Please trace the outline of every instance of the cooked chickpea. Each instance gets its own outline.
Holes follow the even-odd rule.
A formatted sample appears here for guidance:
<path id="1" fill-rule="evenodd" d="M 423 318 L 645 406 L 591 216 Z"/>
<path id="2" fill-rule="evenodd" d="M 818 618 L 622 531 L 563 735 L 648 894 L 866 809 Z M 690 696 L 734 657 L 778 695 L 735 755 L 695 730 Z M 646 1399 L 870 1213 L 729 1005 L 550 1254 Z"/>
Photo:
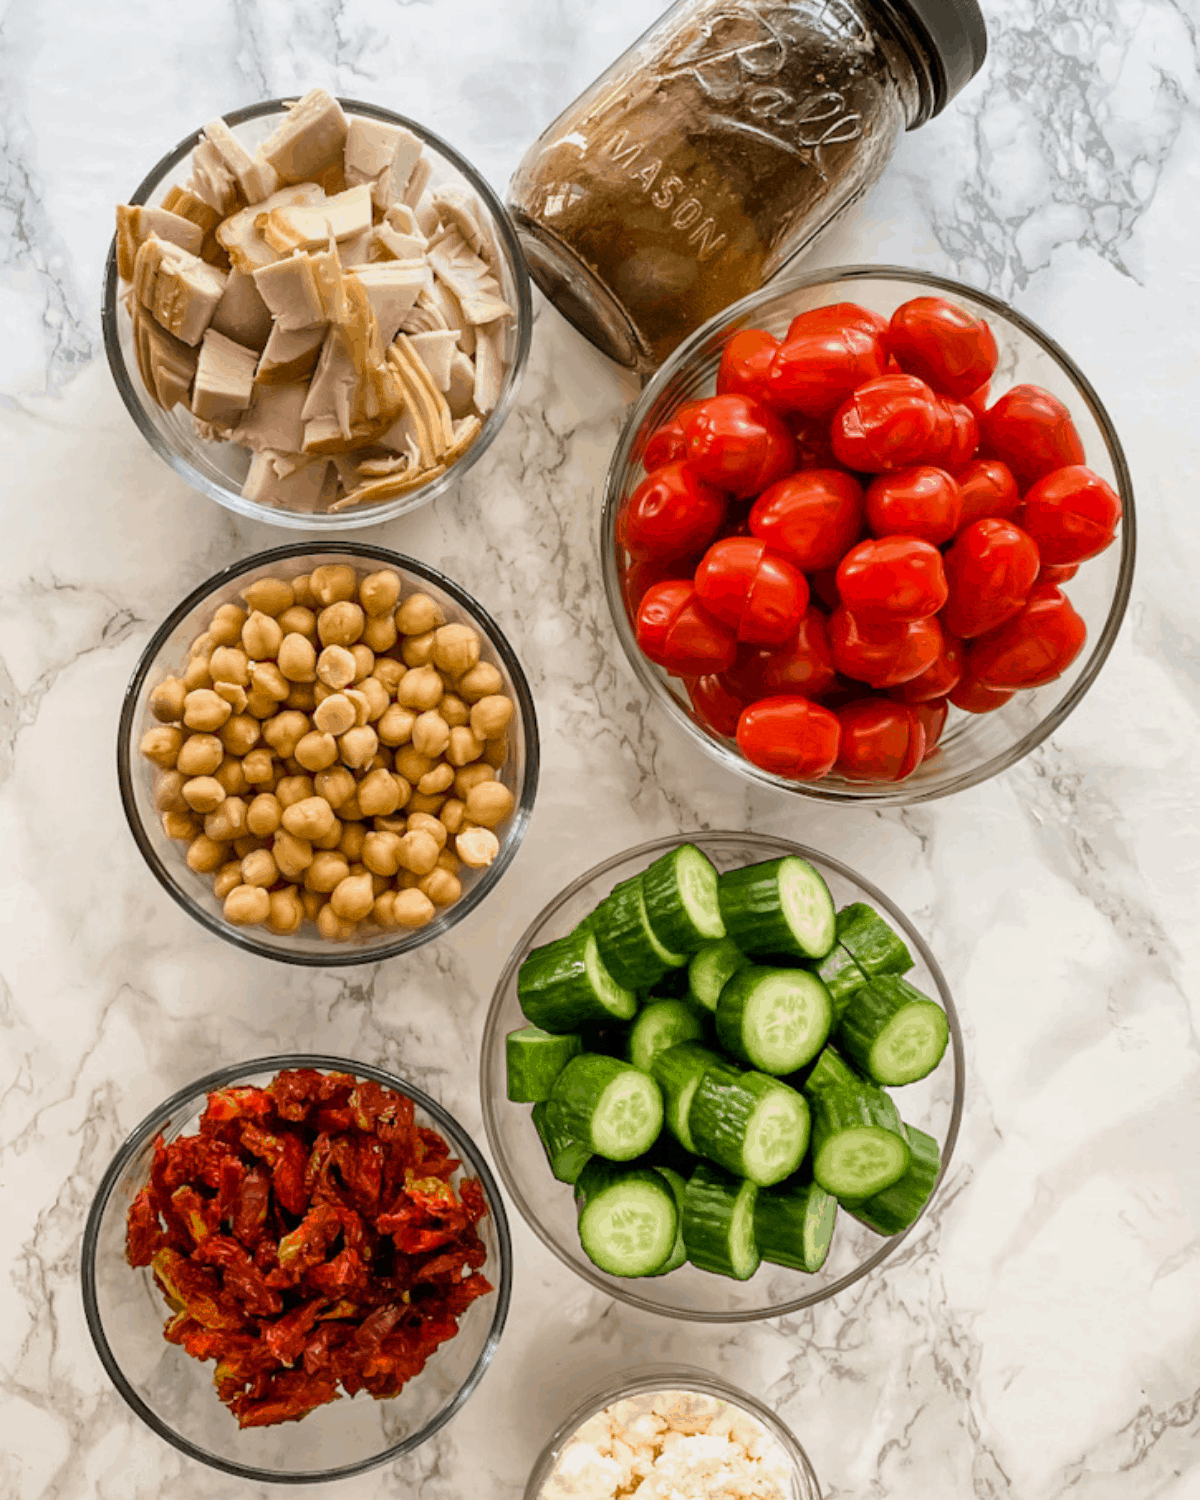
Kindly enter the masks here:
<path id="1" fill-rule="evenodd" d="M 480 639 L 477 632 L 470 626 L 458 622 L 441 626 L 436 630 L 433 652 L 433 663 L 439 668 L 456 679 L 478 664 L 480 656 Z"/>
<path id="2" fill-rule="evenodd" d="M 394 890 L 388 889 L 377 895 L 375 903 L 372 909 L 372 918 L 378 926 L 387 930 L 394 929 L 396 924 L 394 917 L 394 902 L 397 894 Z"/>
<path id="3" fill-rule="evenodd" d="M 247 809 L 247 826 L 250 832 L 259 837 L 267 837 L 274 833 L 281 825 L 282 807 L 277 797 L 272 793 L 261 793 L 253 798 Z"/>
<path id="4" fill-rule="evenodd" d="M 469 724 L 470 711 L 468 706 L 456 693 L 448 691 L 444 694 L 438 709 L 451 729 Z"/>
<path id="5" fill-rule="evenodd" d="M 238 647 L 228 646 L 218 646 L 212 653 L 209 663 L 209 667 L 214 683 L 229 683 L 245 688 L 249 682 L 249 663 L 245 652 Z"/>
<path id="6" fill-rule="evenodd" d="M 164 832 L 169 839 L 191 841 L 201 830 L 201 823 L 192 813 L 168 811 L 161 815 L 161 821 Z"/>
<path id="7" fill-rule="evenodd" d="M 508 758 L 508 743 L 507 736 L 502 735 L 496 738 L 485 741 L 483 760 L 494 770 L 501 770 L 505 765 Z"/>
<path id="8" fill-rule="evenodd" d="M 384 652 L 392 648 L 398 640 L 398 633 L 391 613 L 367 617 L 361 641 L 376 654 Z"/>
<path id="9" fill-rule="evenodd" d="M 349 875 L 336 886 L 331 895 L 330 903 L 336 915 L 344 921 L 355 922 L 362 920 L 370 913 L 375 901 L 375 894 L 370 874 L 365 872 L 360 875 Z"/>
<path id="10" fill-rule="evenodd" d="M 306 919 L 315 923 L 321 909 L 326 903 L 325 895 L 318 892 L 301 889 L 300 894 L 300 899 Z"/>
<path id="11" fill-rule="evenodd" d="M 254 786 L 264 785 L 272 781 L 274 776 L 274 758 L 269 750 L 258 747 L 243 756 L 242 770 L 248 784 Z"/>
<path id="12" fill-rule="evenodd" d="M 495 772 L 492 767 L 477 762 L 460 769 L 455 777 L 455 795 L 465 801 L 473 787 L 495 779 Z"/>
<path id="13" fill-rule="evenodd" d="M 217 645 L 233 646 L 238 644 L 247 618 L 247 613 L 231 602 L 218 606 L 208 627 L 207 633 Z"/>
<path id="14" fill-rule="evenodd" d="M 377 656 L 373 675 L 383 686 L 391 698 L 394 695 L 400 681 L 407 669 L 403 663 L 392 657 L 382 656 Z"/>
<path id="15" fill-rule="evenodd" d="M 399 631 L 406 635 L 420 635 L 433 630 L 445 622 L 445 616 L 440 606 L 428 595 L 418 592 L 410 596 L 400 604 L 395 616 L 395 622 Z"/>
<path id="16" fill-rule="evenodd" d="M 248 831 L 247 818 L 247 803 L 239 796 L 230 795 L 225 797 L 217 809 L 205 816 L 204 831 L 212 839 L 219 842 L 228 842 L 246 835 Z"/>
<path id="17" fill-rule="evenodd" d="M 233 849 L 235 857 L 240 861 L 259 849 L 265 847 L 265 842 L 247 830 L 244 834 L 233 840 Z"/>
<path id="18" fill-rule="evenodd" d="M 260 722 L 248 714 L 234 714 L 219 731 L 219 738 L 229 753 L 241 757 L 246 756 L 259 741 L 261 734 Z"/>
<path id="19" fill-rule="evenodd" d="M 499 852 L 500 845 L 496 835 L 489 829 L 471 825 L 466 827 L 457 835 L 455 843 L 456 852 L 465 864 L 473 868 L 484 868 L 492 864 Z"/>
<path id="20" fill-rule="evenodd" d="M 390 697 L 383 685 L 375 676 L 369 675 L 359 683 L 355 690 L 366 703 L 366 722 L 377 722 L 390 706 Z"/>
<path id="21" fill-rule="evenodd" d="M 284 776 L 276 786 L 275 793 L 282 810 L 315 795 L 315 783 L 313 778 L 306 773 Z"/>
<path id="22" fill-rule="evenodd" d="M 212 687 L 212 679 L 208 667 L 208 657 L 190 660 L 183 676 L 184 687 L 188 693 L 201 689 Z"/>
<path id="23" fill-rule="evenodd" d="M 443 869 L 452 874 L 458 875 L 462 868 L 462 862 L 453 850 L 448 847 L 442 850 L 438 860 L 438 868 Z"/>
<path id="24" fill-rule="evenodd" d="M 210 632 L 204 631 L 193 640 L 188 649 L 188 660 L 199 659 L 208 659 L 218 643 Z"/>
<path id="25" fill-rule="evenodd" d="M 440 714 L 432 709 L 419 714 L 412 731 L 411 742 L 414 749 L 427 756 L 436 758 L 444 753 L 450 741 L 450 729 Z"/>
<path id="26" fill-rule="evenodd" d="M 412 711 L 397 704 L 392 704 L 379 719 L 377 725 L 378 738 L 385 744 L 394 747 L 409 742 L 417 717 Z"/>
<path id="27" fill-rule="evenodd" d="M 219 901 L 223 902 L 231 890 L 242 883 L 241 872 L 241 860 L 233 860 L 221 865 L 213 877 L 213 888 L 214 894 Z"/>
<path id="28" fill-rule="evenodd" d="M 241 761 L 227 754 L 214 774 L 229 796 L 240 795 L 249 789 L 242 767 Z"/>
<path id="29" fill-rule="evenodd" d="M 275 833 L 272 844 L 272 851 L 279 871 L 286 879 L 297 880 L 303 876 L 307 879 L 306 873 L 315 862 L 316 857 L 309 841 L 295 837 L 281 828 Z"/>
<path id="30" fill-rule="evenodd" d="M 300 894 L 296 886 L 290 885 L 280 890 L 271 892 L 269 898 L 269 913 L 265 923 L 274 934 L 286 936 L 291 935 L 298 931 L 304 920 L 305 913 Z"/>
<path id="31" fill-rule="evenodd" d="M 409 799 L 405 809 L 408 814 L 419 813 L 426 813 L 432 816 L 438 816 L 445 798 L 443 794 L 426 794 L 418 791 L 413 793 Z"/>
<path id="32" fill-rule="evenodd" d="M 433 770 L 420 778 L 417 785 L 418 794 L 425 796 L 437 796 L 447 793 L 454 784 L 455 772 L 452 766 L 443 762 L 435 766 Z"/>
<path id="33" fill-rule="evenodd" d="M 177 769 L 158 773 L 154 781 L 153 792 L 155 807 L 161 812 L 173 812 L 186 813 L 190 810 L 187 802 L 183 795 L 183 789 L 186 779 Z"/>
<path id="34" fill-rule="evenodd" d="M 212 874 L 225 862 L 228 845 L 214 841 L 202 832 L 190 843 L 186 856 L 186 862 L 193 871 L 200 874 Z"/>
<path id="35" fill-rule="evenodd" d="M 461 898 L 463 886 L 457 877 L 443 869 L 436 867 L 421 879 L 418 888 L 435 906 L 442 907 L 451 905 Z"/>
<path id="36" fill-rule="evenodd" d="M 411 928 L 418 928 L 428 924 L 435 916 L 435 908 L 428 896 L 418 889 L 414 888 L 398 892 L 392 906 L 392 917 L 396 926 Z"/>
<path id="37" fill-rule="evenodd" d="M 371 648 L 360 641 L 349 648 L 355 660 L 355 684 L 360 683 L 368 677 L 373 670 L 375 661 L 375 656 Z"/>
<path id="38" fill-rule="evenodd" d="M 367 830 L 362 822 L 344 822 L 337 849 L 351 861 L 361 860 L 364 845 L 367 834 Z"/>
<path id="39" fill-rule="evenodd" d="M 426 874 L 435 867 L 440 849 L 437 842 L 430 833 L 422 829 L 413 829 L 409 830 L 400 839 L 399 862 L 402 867 L 420 876 Z"/>
<path id="40" fill-rule="evenodd" d="M 149 705 L 153 716 L 161 722 L 174 723 L 182 720 L 187 689 L 181 678 L 172 676 L 165 679 L 154 688 L 149 697 Z M 399 663 L 394 663 L 398 675 L 400 670 Z"/>
<path id="41" fill-rule="evenodd" d="M 457 693 L 468 703 L 472 705 L 486 697 L 501 694 L 504 686 L 504 680 L 498 669 L 493 664 L 481 661 L 462 676 L 457 683 Z"/>
<path id="42" fill-rule="evenodd" d="M 282 613 L 278 618 L 278 624 L 283 634 L 293 633 L 316 640 L 316 614 L 301 603 L 297 603 Z"/>
<path id="43" fill-rule="evenodd" d="M 270 694 L 252 686 L 250 691 L 247 695 L 246 711 L 252 715 L 261 722 L 275 715 L 279 708 L 281 700 L 277 699 Z"/>
<path id="44" fill-rule="evenodd" d="M 351 797 L 347 798 L 338 811 L 340 819 L 347 820 L 360 820 L 363 816 L 356 791 Z"/>
<path id="45" fill-rule="evenodd" d="M 246 855 L 241 862 L 242 881 L 249 885 L 267 888 L 275 884 L 279 877 L 279 872 L 275 859 L 270 850 L 260 848 Z"/>
<path id="46" fill-rule="evenodd" d="M 310 725 L 307 716 L 295 709 L 285 709 L 274 717 L 263 722 L 261 731 L 264 739 L 281 758 L 285 759 L 292 756 L 299 741 L 309 731 Z"/>
<path id="47" fill-rule="evenodd" d="M 375 730 L 369 726 L 363 725 L 347 730 L 337 743 L 337 750 L 343 762 L 352 768 L 362 767 L 372 759 L 378 749 L 378 738 Z"/>
<path id="48" fill-rule="evenodd" d="M 284 636 L 278 651 L 277 660 L 278 671 L 291 683 L 308 683 L 316 678 L 317 656 L 315 645 L 305 636 L 293 632 Z"/>
<path id="49" fill-rule="evenodd" d="M 270 894 L 263 888 L 246 884 L 233 887 L 226 897 L 223 909 L 225 919 L 233 925 L 257 925 L 265 922 L 270 913 Z"/>
<path id="50" fill-rule="evenodd" d="M 357 592 L 357 576 L 353 567 L 347 564 L 331 564 L 319 566 L 311 572 L 310 581 L 313 598 L 321 605 L 326 607 L 339 602 L 352 600 Z"/>
<path id="51" fill-rule="evenodd" d="M 374 874 L 390 877 L 396 874 L 400 866 L 401 839 L 398 834 L 391 832 L 373 831 L 365 835 L 360 856 L 366 868 Z"/>
<path id="52" fill-rule="evenodd" d="M 355 725 L 364 725 L 368 722 L 370 707 L 368 699 L 356 685 L 345 690 L 345 697 L 353 705 L 355 712 Z"/>
<path id="53" fill-rule="evenodd" d="M 311 574 L 300 574 L 291 580 L 295 605 L 312 609 L 317 603 L 312 587 Z"/>
<path id="54" fill-rule="evenodd" d="M 515 708 L 511 699 L 501 694 L 490 694 L 476 701 L 470 710 L 470 726 L 480 740 L 492 739 L 504 732 L 512 719 Z"/>
<path id="55" fill-rule="evenodd" d="M 155 726 L 147 730 L 142 737 L 139 747 L 142 755 L 166 771 L 175 767 L 184 741 L 183 733 L 176 727 L 163 724 Z"/>
<path id="56" fill-rule="evenodd" d="M 295 757 L 306 770 L 312 772 L 323 770 L 334 764 L 338 757 L 338 743 L 332 735 L 314 730 L 303 736 L 295 747 Z"/>
<path id="57" fill-rule="evenodd" d="M 357 787 L 357 797 L 360 810 L 365 817 L 387 816 L 395 812 L 400 804 L 400 790 L 392 773 L 383 767 L 370 772 Z"/>
<path id="58" fill-rule="evenodd" d="M 336 736 L 344 733 L 357 722 L 355 704 L 342 693 L 333 693 L 317 705 L 313 715 L 313 722 L 319 731 Z"/>
<path id="59" fill-rule="evenodd" d="M 343 853 L 331 850 L 315 853 L 309 866 L 304 875 L 304 886 L 308 890 L 325 894 L 332 892 L 339 883 L 349 875 L 349 862 Z"/>
<path id="60" fill-rule="evenodd" d="M 397 751 L 395 755 L 395 770 L 411 783 L 416 783 L 437 765 L 436 761 L 411 747 L 406 747 Z"/>
<path id="61" fill-rule="evenodd" d="M 245 688 L 237 684 L 225 681 L 215 681 L 212 690 L 230 706 L 233 714 L 239 714 L 244 710 L 248 702 L 248 695 Z"/>
<path id="62" fill-rule="evenodd" d="M 192 778 L 185 782 L 182 788 L 182 795 L 189 808 L 202 814 L 211 813 L 226 799 L 226 790 L 215 777 L 206 775 Z"/>
<path id="63" fill-rule="evenodd" d="M 183 722 L 190 729 L 206 732 L 213 732 L 220 728 L 232 714 L 232 707 L 210 688 L 199 688 L 188 693 L 185 698 Z"/>
<path id="64" fill-rule="evenodd" d="M 450 836 L 456 835 L 460 829 L 465 815 L 465 804 L 459 797 L 451 797 L 446 800 L 441 809 L 439 819 Z"/>
<path id="65" fill-rule="evenodd" d="M 406 638 L 401 645 L 401 655 L 406 666 L 410 669 L 431 664 L 435 640 L 435 632 L 431 630 L 422 635 Z"/>
<path id="66" fill-rule="evenodd" d="M 348 687 L 354 682 L 357 668 L 354 656 L 346 647 L 335 644 L 324 648 L 317 660 L 316 671 L 319 679 L 335 691 Z"/>
<path id="67" fill-rule="evenodd" d="M 277 657 L 285 632 L 279 621 L 259 611 L 253 611 L 241 630 L 241 645 L 248 659 L 256 661 Z"/>
<path id="68" fill-rule="evenodd" d="M 257 580 L 241 590 L 241 594 L 251 611 L 258 611 L 272 617 L 277 617 L 295 602 L 295 596 L 292 584 L 284 580 L 268 576 Z"/>
<path id="69" fill-rule="evenodd" d="M 450 729 L 446 757 L 450 764 L 456 768 L 461 768 L 480 758 L 484 750 L 484 743 L 469 726 L 464 724 Z"/>
<path id="70" fill-rule="evenodd" d="M 366 574 L 358 584 L 358 596 L 367 615 L 374 616 L 394 613 L 399 603 L 401 591 L 401 579 L 394 570 L 388 569 Z"/>
<path id="71" fill-rule="evenodd" d="M 359 605 L 348 600 L 343 600 L 323 608 L 317 618 L 318 637 L 323 646 L 336 645 L 350 647 L 361 638 L 365 622 L 364 612 Z"/>
<path id="72" fill-rule="evenodd" d="M 499 781 L 482 782 L 470 790 L 466 800 L 466 814 L 469 820 L 486 828 L 495 828 L 511 814 L 514 806 L 514 797 L 507 787 Z"/>
<path id="73" fill-rule="evenodd" d="M 439 851 L 444 848 L 447 840 L 447 831 L 440 819 L 425 813 L 417 812 L 409 816 L 407 824 L 408 832 L 420 831 L 429 833 L 438 845 Z"/>
<path id="74" fill-rule="evenodd" d="M 284 808 L 281 820 L 283 828 L 295 836 L 315 843 L 327 837 L 337 821 L 330 805 L 324 798 L 313 795 Z"/>
<path id="75" fill-rule="evenodd" d="M 403 706 L 423 711 L 437 707 L 444 694 L 444 686 L 436 669 L 426 666 L 410 669 L 401 681 L 397 691 L 397 701 Z"/>
<path id="76" fill-rule="evenodd" d="M 338 811 L 355 793 L 356 783 L 352 773 L 343 766 L 338 765 L 318 773 L 314 779 L 314 785 L 317 795 L 324 797 L 334 811 Z"/>
<path id="77" fill-rule="evenodd" d="M 320 935 L 327 941 L 348 941 L 353 935 L 357 927 L 356 923 L 344 921 L 338 918 L 330 903 L 326 902 L 321 908 L 317 917 L 317 924 Z"/>
<path id="78" fill-rule="evenodd" d="M 341 838 L 343 826 L 341 819 L 335 816 L 334 824 L 328 834 L 312 841 L 314 848 L 320 851 L 333 851 L 337 850 Z"/>
<path id="79" fill-rule="evenodd" d="M 282 703 L 292 690 L 292 685 L 280 670 L 276 660 L 253 662 L 250 671 L 250 696 L 260 695 Z"/>

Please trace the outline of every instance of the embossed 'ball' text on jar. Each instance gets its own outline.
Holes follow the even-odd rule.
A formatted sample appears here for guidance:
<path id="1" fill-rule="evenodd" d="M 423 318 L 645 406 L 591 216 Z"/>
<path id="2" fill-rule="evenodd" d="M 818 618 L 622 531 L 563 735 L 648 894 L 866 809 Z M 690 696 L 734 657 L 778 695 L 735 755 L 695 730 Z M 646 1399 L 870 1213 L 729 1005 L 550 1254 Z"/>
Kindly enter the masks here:
<path id="1" fill-rule="evenodd" d="M 937 114 L 977 74 L 986 53 L 986 29 L 976 0 L 679 0 L 551 125 L 525 156 L 509 187 L 509 204 L 533 278 L 564 315 L 607 355 L 642 374 L 655 369 L 687 334 L 780 271 L 881 175 L 900 134 Z"/>

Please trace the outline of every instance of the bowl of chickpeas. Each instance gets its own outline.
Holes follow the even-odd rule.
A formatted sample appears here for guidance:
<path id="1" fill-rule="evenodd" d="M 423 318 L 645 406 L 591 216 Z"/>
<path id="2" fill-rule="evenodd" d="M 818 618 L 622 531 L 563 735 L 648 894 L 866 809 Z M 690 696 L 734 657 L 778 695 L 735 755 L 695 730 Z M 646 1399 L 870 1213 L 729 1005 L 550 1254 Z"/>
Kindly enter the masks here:
<path id="1" fill-rule="evenodd" d="M 378 961 L 439 937 L 478 905 L 513 860 L 530 817 L 538 778 L 538 733 L 532 696 L 520 664 L 498 625 L 461 587 L 427 565 L 379 547 L 347 543 L 325 551 L 308 543 L 273 549 L 232 565 L 201 584 L 164 621 L 144 651 L 125 695 L 118 738 L 118 773 L 123 804 L 135 841 L 162 887 L 199 923 L 232 943 L 262 956 L 313 967 Z"/>

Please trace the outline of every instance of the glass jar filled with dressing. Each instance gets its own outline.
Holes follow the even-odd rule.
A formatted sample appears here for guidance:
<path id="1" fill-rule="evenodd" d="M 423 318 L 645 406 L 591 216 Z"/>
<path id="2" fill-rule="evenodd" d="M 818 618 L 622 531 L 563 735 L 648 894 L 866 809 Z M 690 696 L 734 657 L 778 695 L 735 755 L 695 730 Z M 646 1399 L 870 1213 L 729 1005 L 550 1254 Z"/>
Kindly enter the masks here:
<path id="1" fill-rule="evenodd" d="M 557 119 L 527 153 L 510 184 L 509 204 L 533 278 L 564 315 L 607 355 L 640 373 L 651 371 L 695 328 L 778 272 L 880 177 L 902 130 L 914 128 L 938 113 L 979 70 L 986 51 L 986 32 L 977 0 L 680 0 Z"/>

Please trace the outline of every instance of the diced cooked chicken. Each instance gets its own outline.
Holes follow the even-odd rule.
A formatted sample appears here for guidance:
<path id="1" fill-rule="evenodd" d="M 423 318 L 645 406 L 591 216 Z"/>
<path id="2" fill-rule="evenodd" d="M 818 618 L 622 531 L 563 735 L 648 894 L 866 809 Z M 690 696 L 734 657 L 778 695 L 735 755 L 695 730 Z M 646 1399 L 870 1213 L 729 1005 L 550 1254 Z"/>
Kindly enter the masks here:
<path id="1" fill-rule="evenodd" d="M 485 415 L 494 409 L 499 397 L 504 375 L 503 343 L 504 331 L 502 322 L 478 328 L 475 362 L 474 404 L 478 412 Z"/>
<path id="2" fill-rule="evenodd" d="M 241 345 L 209 328 L 203 338 L 193 387 L 191 409 L 199 420 L 232 426 L 249 405 L 253 391 L 255 368 L 258 362 L 257 352 Z"/>
<path id="3" fill-rule="evenodd" d="M 404 404 L 407 394 L 397 371 L 386 356 L 366 290 L 356 276 L 346 278 L 346 316 L 329 330 L 304 408 L 305 430 L 304 452 L 330 454 L 345 453 L 376 440 L 390 427 Z"/>
<path id="4" fill-rule="evenodd" d="M 378 262 L 357 267 L 354 274 L 365 289 L 378 326 L 383 344 L 390 344 L 400 328 L 404 316 L 415 304 L 420 294 L 431 282 L 430 273 L 423 261 Z"/>
<path id="5" fill-rule="evenodd" d="M 349 268 L 368 263 L 372 258 L 372 251 L 375 239 L 375 230 L 373 228 L 358 235 L 339 243 L 337 249 L 338 256 L 343 266 Z"/>
<path id="6" fill-rule="evenodd" d="M 426 193 L 432 174 L 432 167 L 427 157 L 422 157 L 415 165 L 401 196 L 403 203 L 412 208 L 417 222 L 428 238 L 437 225 L 436 213 Z M 423 204 L 434 216 L 432 224 L 428 226 L 422 214 Z"/>
<path id="7" fill-rule="evenodd" d="M 418 427 L 418 438 L 424 453 L 427 449 L 438 459 L 452 443 L 452 420 L 447 403 L 406 336 L 402 334 L 389 346 L 388 357 L 401 376 L 406 406 Z M 423 423 L 425 432 L 420 431 Z"/>
<path id="8" fill-rule="evenodd" d="M 225 165 L 236 181 L 242 196 L 248 204 L 253 205 L 269 197 L 278 187 L 278 176 L 273 166 L 260 155 L 251 155 L 228 127 L 223 119 L 217 117 L 204 127 L 205 139 L 216 149 Z"/>
<path id="9" fill-rule="evenodd" d="M 280 254 L 313 249 L 328 244 L 330 237 L 337 241 L 349 240 L 370 230 L 373 222 L 370 188 L 366 186 L 358 186 L 309 206 L 288 206 L 272 209 L 267 216 L 263 234 L 268 244 Z"/>
<path id="10" fill-rule="evenodd" d="M 221 218 L 237 210 L 240 202 L 237 180 L 212 142 L 202 139 L 192 151 L 192 174 L 188 187 L 196 196 L 216 210 Z"/>
<path id="11" fill-rule="evenodd" d="M 189 189 L 179 185 L 170 188 L 164 197 L 162 208 L 194 223 L 201 229 L 203 235 L 207 235 L 214 229 L 220 218 L 219 212 Z"/>
<path id="12" fill-rule="evenodd" d="M 333 417 L 342 436 L 349 438 L 351 432 L 352 416 L 360 380 L 360 370 L 341 328 L 331 327 L 326 334 L 302 414 L 306 422 L 323 417 Z"/>
<path id="13" fill-rule="evenodd" d="M 409 334 L 425 332 L 444 331 L 448 328 L 447 320 L 431 297 L 431 293 L 424 293 L 418 299 L 417 304 L 405 314 L 400 324 L 400 331 Z"/>
<path id="14" fill-rule="evenodd" d="M 122 280 L 131 281 L 137 252 L 143 242 L 152 236 L 175 245 L 198 257 L 203 245 L 205 231 L 191 220 L 164 208 L 139 205 L 118 205 L 116 242 L 118 274 Z"/>
<path id="15" fill-rule="evenodd" d="M 262 452 L 256 454 L 242 489 L 243 496 L 261 503 L 291 510 L 316 511 L 325 489 L 329 465 L 326 459 L 304 460 L 298 466 L 291 462 L 297 455 Z"/>
<path id="16" fill-rule="evenodd" d="M 474 404 L 475 378 L 475 367 L 471 360 L 461 353 L 455 353 L 451 360 L 449 384 L 446 391 L 447 401 L 453 418 L 461 420 L 472 412 Z"/>
<path id="17" fill-rule="evenodd" d="M 265 348 L 273 327 L 272 313 L 258 291 L 253 277 L 243 271 L 233 270 L 229 274 L 225 289 L 214 313 L 210 326 L 214 330 L 259 353 Z"/>
<path id="18" fill-rule="evenodd" d="M 310 328 L 325 321 L 327 316 L 321 282 L 318 278 L 314 257 L 301 253 L 257 269 L 254 274 L 255 285 L 274 319 L 280 333 Z"/>
<path id="19" fill-rule="evenodd" d="M 277 209 L 315 204 L 325 197 L 320 187 L 310 183 L 288 185 L 262 201 L 233 214 L 217 227 L 215 232 L 218 242 L 226 249 L 235 268 L 250 272 L 276 261 L 281 255 L 265 240 L 264 231 L 269 214 Z"/>
<path id="20" fill-rule="evenodd" d="M 299 454 L 304 438 L 304 423 L 301 415 L 307 394 L 308 385 L 302 381 L 285 385 L 255 385 L 249 407 L 238 423 L 228 434 L 229 439 L 242 444 L 257 452 L 269 450 L 277 454 Z"/>
<path id="21" fill-rule="evenodd" d="M 466 452 L 480 432 L 482 425 L 480 418 L 473 414 L 453 423 L 451 445 L 442 456 L 443 462 L 448 465 L 456 461 Z"/>
<path id="22" fill-rule="evenodd" d="M 503 299 L 499 285 L 484 260 L 473 251 L 457 230 L 452 228 L 429 247 L 428 258 L 437 276 L 457 297 L 466 320 L 473 325 L 488 324 L 512 316 L 512 312 Z"/>
<path id="23" fill-rule="evenodd" d="M 373 201 L 380 209 L 386 209 L 405 188 L 414 167 L 421 157 L 422 145 L 419 138 L 404 128 L 365 118 L 355 118 L 350 122 L 345 149 L 346 182 L 351 185 L 365 184 L 370 186 Z"/>
<path id="24" fill-rule="evenodd" d="M 327 332 L 327 324 L 322 322 L 316 326 L 292 331 L 283 330 L 277 324 L 273 329 L 262 352 L 256 374 L 256 382 L 262 386 L 283 385 L 307 379 L 315 370 Z"/>
<path id="25" fill-rule="evenodd" d="M 142 243 L 136 255 L 132 285 L 136 300 L 168 331 L 188 345 L 197 345 L 209 325 L 225 289 L 226 275 L 179 247 L 152 237 Z"/>
<path id="26" fill-rule="evenodd" d="M 442 223 L 456 228 L 463 239 L 473 252 L 486 262 L 493 274 L 498 275 L 502 263 L 498 248 L 476 200 L 464 189 L 448 187 L 433 192 L 432 200 Z"/>
<path id="27" fill-rule="evenodd" d="M 274 168 L 283 183 L 320 181 L 331 166 L 342 168 L 349 123 L 339 103 L 325 89 L 317 88 L 309 92 L 292 107 L 276 131 L 259 149 L 259 154 Z"/>
<path id="28" fill-rule="evenodd" d="M 134 302 L 131 309 L 133 338 L 139 371 L 144 385 L 159 405 L 167 411 L 179 403 L 188 405 L 197 362 L 196 350 L 184 344 L 167 332 L 143 309 Z"/>
<path id="29" fill-rule="evenodd" d="M 423 236 L 406 235 L 393 228 L 390 223 L 385 222 L 375 227 L 371 258 L 375 260 L 405 260 L 424 257 L 426 242 Z"/>
<path id="30" fill-rule="evenodd" d="M 429 333 L 415 334 L 410 337 L 410 344 L 431 376 L 438 389 L 445 394 L 450 388 L 454 356 L 458 349 L 458 334 L 454 329 Z"/>

